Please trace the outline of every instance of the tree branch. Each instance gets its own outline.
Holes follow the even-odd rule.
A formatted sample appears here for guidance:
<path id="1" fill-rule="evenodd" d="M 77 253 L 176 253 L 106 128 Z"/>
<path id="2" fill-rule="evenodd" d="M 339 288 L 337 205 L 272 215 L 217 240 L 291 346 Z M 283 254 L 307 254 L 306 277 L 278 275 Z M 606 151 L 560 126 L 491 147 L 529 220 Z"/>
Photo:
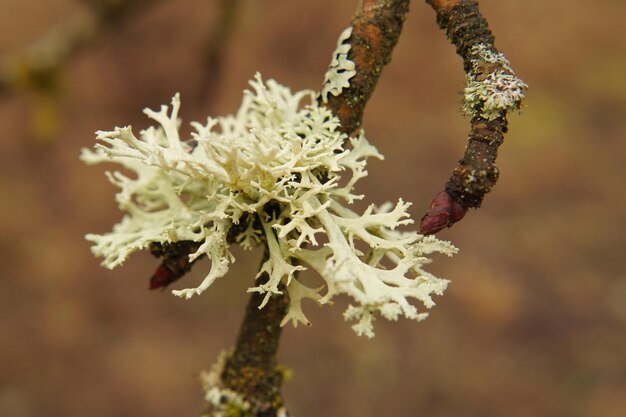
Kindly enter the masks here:
<path id="1" fill-rule="evenodd" d="M 426 0 L 436 12 L 438 25 L 443 29 L 463 61 L 468 83 L 465 93 L 464 110 L 471 119 L 471 126 L 464 155 L 443 190 L 433 199 L 430 208 L 421 220 L 420 229 L 421 234 L 432 234 L 452 225 L 463 218 L 468 208 L 479 208 L 484 197 L 496 183 L 500 172 L 495 164 L 498 147 L 502 144 L 507 128 L 507 111 L 519 109 L 526 85 L 520 80 L 516 78 L 506 59 L 494 46 L 494 37 L 488 27 L 487 22 L 478 9 L 478 2 L 474 0 Z"/>
<path id="2" fill-rule="evenodd" d="M 30 111 L 32 136 L 40 142 L 50 141 L 57 133 L 60 123 L 58 103 L 62 70 L 69 60 L 91 44 L 102 35 L 116 29 L 137 13 L 158 2 L 157 0 L 80 0 L 91 9 L 91 16 L 87 17 L 77 15 L 69 18 L 65 23 L 52 29 L 32 45 L 11 55 L 0 57 L 0 99 L 16 92 L 24 91 L 33 92 L 33 99 Z"/>
<path id="3" fill-rule="evenodd" d="M 265 295 L 253 293 L 248 304 L 234 351 L 227 359 L 221 375 L 222 385 L 227 389 L 241 395 L 250 406 L 249 410 L 253 416 L 266 417 L 286 416 L 280 391 L 283 377 L 276 360 L 281 332 L 280 323 L 286 314 L 289 302 L 287 294 L 273 295 L 263 309 L 257 309 Z M 356 74 L 350 81 L 350 87 L 346 89 L 338 96 L 331 96 L 326 106 L 341 120 L 341 129 L 348 134 L 354 131 L 360 126 L 364 109 L 375 87 L 383 68 L 390 60 L 392 50 L 397 42 L 408 7 L 409 0 L 364 0 L 360 2 L 352 21 L 351 49 L 349 57 L 356 65 Z M 260 279 L 269 279 L 265 273 Z"/>
<path id="4" fill-rule="evenodd" d="M 273 295 L 262 309 L 259 309 L 265 295 L 254 291 L 249 300 L 233 353 L 227 359 L 221 377 L 224 387 L 241 395 L 250 405 L 252 415 L 262 417 L 276 417 L 283 406 L 283 402 L 280 391 L 283 380 L 283 373 L 278 365 L 277 356 L 282 328 L 280 324 L 288 311 L 289 299 L 286 293 Z M 266 249 L 261 265 L 270 257 Z M 265 272 L 259 279 L 266 280 L 270 278 Z"/>
<path id="5" fill-rule="evenodd" d="M 203 62 L 205 75 L 199 88 L 200 93 L 199 98 L 200 104 L 212 104 L 217 93 L 219 82 L 223 73 L 226 51 L 229 45 L 235 29 L 241 4 L 241 0 L 219 0 L 219 6 L 218 17 L 206 42 L 203 54 Z"/>
<path id="6" fill-rule="evenodd" d="M 29 89 L 41 92 L 47 92 L 55 87 L 60 70 L 71 57 L 82 50 L 100 35 L 115 28 L 135 13 L 158 2 L 157 0 L 83 0 L 92 10 L 93 19 L 86 19 L 76 16 L 71 18 L 61 26 L 52 30 L 32 45 L 24 50 L 3 58 L 0 62 L 0 94 L 9 92 L 19 89 Z"/>
<path id="7" fill-rule="evenodd" d="M 365 107 L 373 92 L 384 66 L 390 62 L 392 51 L 398 41 L 409 6 L 409 0 L 361 0 L 351 22 L 352 32 L 350 39 L 351 48 L 348 55 L 349 59 L 355 63 L 356 73 L 354 77 L 350 79 L 350 86 L 342 91 L 338 96 L 329 96 L 326 106 L 341 120 L 341 130 L 349 134 L 356 130 L 360 127 Z"/>

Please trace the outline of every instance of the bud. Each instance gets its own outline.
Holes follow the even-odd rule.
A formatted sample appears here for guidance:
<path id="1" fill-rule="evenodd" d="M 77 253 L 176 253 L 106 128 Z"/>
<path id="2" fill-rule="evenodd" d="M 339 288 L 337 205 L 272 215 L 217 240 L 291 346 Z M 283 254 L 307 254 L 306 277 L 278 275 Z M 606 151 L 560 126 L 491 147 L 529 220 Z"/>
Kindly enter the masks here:
<path id="1" fill-rule="evenodd" d="M 465 207 L 451 197 L 452 196 L 445 190 L 438 193 L 432 201 L 429 209 L 420 221 L 420 233 L 424 235 L 431 235 L 447 227 L 451 227 L 455 223 L 461 220 L 467 211 L 467 207 Z"/>

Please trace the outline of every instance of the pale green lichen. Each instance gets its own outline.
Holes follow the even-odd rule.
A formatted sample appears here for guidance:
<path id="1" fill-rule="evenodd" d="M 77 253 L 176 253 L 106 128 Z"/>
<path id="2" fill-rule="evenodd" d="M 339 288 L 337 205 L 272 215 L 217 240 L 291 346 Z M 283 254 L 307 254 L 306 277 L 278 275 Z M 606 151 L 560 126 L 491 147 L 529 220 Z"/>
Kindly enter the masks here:
<path id="1" fill-rule="evenodd" d="M 347 57 L 352 45 L 348 42 L 352 33 L 352 27 L 348 27 L 339 36 L 336 49 L 333 54 L 333 57 L 326 73 L 322 89 L 320 95 L 323 103 L 327 103 L 329 94 L 336 96 L 340 95 L 344 88 L 348 88 L 350 85 L 349 81 L 356 73 L 356 64 Z"/>
<path id="2" fill-rule="evenodd" d="M 463 111 L 470 118 L 479 116 L 492 121 L 511 110 L 519 110 L 526 90 L 528 86 L 520 79 L 514 73 L 507 58 L 501 53 L 495 52 L 482 43 L 472 47 L 471 53 L 471 68 L 466 77 L 466 86 L 464 93 Z"/>
<path id="3" fill-rule="evenodd" d="M 120 265 L 130 254 L 155 242 L 193 241 L 201 244 L 190 260 L 206 255 L 212 261 L 209 273 L 197 287 L 172 291 L 177 296 L 189 298 L 206 290 L 214 280 L 224 275 L 233 261 L 228 239 L 237 230 L 235 241 L 248 248 L 262 242 L 267 245 L 269 256 L 257 278 L 267 275 L 269 279 L 258 283 L 249 290 L 265 294 L 262 308 L 272 295 L 281 293 L 283 284 L 289 294 L 290 306 L 284 322 L 310 324 L 302 310 L 302 301 L 307 298 L 323 305 L 339 294 L 348 294 L 356 303 L 345 313 L 346 319 L 358 321 L 352 328 L 360 335 L 373 336 L 372 322 L 376 313 L 392 321 L 401 316 L 418 321 L 425 317 L 410 301 L 419 300 L 429 309 L 434 304 L 430 294 L 442 294 L 448 282 L 433 276 L 422 269 L 429 261 L 427 255 L 436 252 L 452 255 L 456 250 L 451 244 L 410 232 L 398 232 L 396 228 L 413 222 L 408 213 L 409 203 L 400 200 L 395 205 L 371 206 L 360 215 L 346 206 L 363 197 L 354 193 L 355 183 L 366 175 L 367 158 L 383 158 L 361 133 L 351 139 L 339 130 L 339 120 L 327 109 L 317 104 L 315 92 L 307 90 L 294 93 L 272 80 L 264 83 L 258 75 L 251 83 L 252 91 L 246 91 L 237 115 L 208 119 L 206 124 L 193 123 L 192 142 L 180 140 L 178 114 L 180 103 L 178 95 L 173 98 L 171 109 L 164 105 L 158 112 L 146 110 L 146 114 L 161 125 L 143 130 L 137 138 L 129 127 L 97 133 L 96 151 L 83 150 L 82 159 L 88 163 L 113 162 L 121 165 L 134 174 L 108 173 L 109 180 L 122 189 L 117 195 L 117 202 L 126 215 L 110 234 L 86 236 L 94 245 L 91 251 L 104 259 L 103 265 L 110 268 Z M 325 281 L 320 288 L 309 287 L 295 278 L 295 271 L 313 268 Z"/>
<path id="4" fill-rule="evenodd" d="M 223 350 L 219 355 L 217 361 L 211 366 L 210 370 L 201 372 L 200 379 L 205 395 L 205 400 L 209 405 L 209 413 L 206 417 L 253 417 L 250 403 L 246 401 L 243 395 L 232 390 L 224 387 L 221 380 L 221 376 L 229 353 Z"/>

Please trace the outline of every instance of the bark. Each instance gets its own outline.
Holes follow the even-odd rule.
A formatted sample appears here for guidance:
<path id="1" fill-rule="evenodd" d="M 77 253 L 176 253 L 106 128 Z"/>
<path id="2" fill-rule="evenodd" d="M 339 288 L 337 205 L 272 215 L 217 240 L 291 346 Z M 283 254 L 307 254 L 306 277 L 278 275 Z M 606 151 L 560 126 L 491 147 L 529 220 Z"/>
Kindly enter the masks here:
<path id="1" fill-rule="evenodd" d="M 254 293 L 250 299 L 235 348 L 231 356 L 227 360 L 221 379 L 225 387 L 242 394 L 251 405 L 252 416 L 275 417 L 283 408 L 283 401 L 279 391 L 283 381 L 282 374 L 277 366 L 276 355 L 278 351 L 280 334 L 280 323 L 286 314 L 289 301 L 286 294 L 273 296 L 265 307 L 259 311 L 258 306 L 263 298 L 262 294 Z M 350 81 L 350 87 L 346 89 L 338 96 L 331 96 L 326 106 L 341 120 L 341 129 L 347 133 L 352 133 L 360 127 L 364 109 L 375 87 L 384 66 L 390 62 L 392 51 L 398 40 L 408 8 L 409 0 L 361 0 L 351 23 L 353 30 L 350 40 L 351 46 L 349 57 L 355 63 L 357 73 Z"/>
<path id="2" fill-rule="evenodd" d="M 350 134 L 360 127 L 365 107 L 374 90 L 378 80 L 385 65 L 391 61 L 391 53 L 399 38 L 409 6 L 409 0 L 361 0 L 352 20 L 352 35 L 350 39 L 351 48 L 348 56 L 356 65 L 356 75 L 350 79 L 350 87 L 343 90 L 339 96 L 330 96 L 326 106 L 341 120 L 341 129 L 346 133 Z"/>
<path id="3" fill-rule="evenodd" d="M 502 143 L 507 129 L 507 112 L 503 111 L 492 121 L 479 116 L 472 117 L 465 152 L 444 188 L 433 200 L 429 209 L 421 220 L 420 229 L 421 234 L 433 234 L 461 220 L 468 208 L 479 208 L 485 196 L 492 189 L 499 177 L 499 171 L 495 163 L 498 149 Z M 478 2 L 474 0 L 426 0 L 436 12 L 438 26 L 445 31 L 447 37 L 456 48 L 457 53 L 463 60 L 464 69 L 467 74 L 472 69 L 471 60 L 477 58 L 470 53 L 474 46 L 482 44 L 492 51 L 497 52 L 494 43 L 494 37 L 489 28 L 487 22 L 478 9 Z M 483 62 L 481 67 L 486 75 L 491 68 L 489 62 Z M 445 204 L 439 204 L 443 199 L 450 202 Z"/>
<path id="4" fill-rule="evenodd" d="M 263 309 L 258 309 L 263 299 L 265 294 L 253 293 L 248 303 L 233 353 L 228 357 L 221 377 L 224 387 L 238 393 L 244 397 L 250 405 L 250 410 L 254 416 L 265 417 L 275 417 L 284 404 L 280 391 L 284 374 L 278 365 L 277 356 L 282 328 L 280 324 L 287 312 L 289 301 L 286 294 L 272 296 Z M 267 281 L 268 275 L 264 274 L 258 279 Z M 267 252 L 262 261 L 267 260 Z"/>

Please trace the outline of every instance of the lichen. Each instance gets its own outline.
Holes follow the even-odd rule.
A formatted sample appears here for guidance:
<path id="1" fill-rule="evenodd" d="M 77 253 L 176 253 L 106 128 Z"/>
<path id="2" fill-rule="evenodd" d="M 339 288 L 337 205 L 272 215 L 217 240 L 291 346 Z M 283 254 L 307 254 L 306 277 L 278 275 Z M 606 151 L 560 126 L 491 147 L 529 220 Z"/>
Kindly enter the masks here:
<path id="1" fill-rule="evenodd" d="M 256 278 L 270 277 L 248 289 L 265 295 L 260 309 L 285 286 L 291 302 L 284 322 L 309 324 L 301 305 L 305 298 L 324 305 L 340 294 L 350 295 L 355 303 L 345 314 L 346 319 L 358 321 L 352 328 L 360 335 L 373 336 L 372 323 L 376 314 L 395 321 L 399 316 L 417 320 L 425 318 L 410 301 L 419 300 L 427 309 L 434 305 L 431 294 L 442 294 L 448 282 L 422 270 L 430 261 L 426 256 L 437 251 L 451 256 L 456 250 L 451 244 L 410 232 L 399 232 L 396 228 L 413 223 L 407 211 L 410 204 L 400 199 L 395 205 L 388 203 L 378 208 L 371 205 L 361 215 L 347 207 L 364 196 L 353 193 L 356 182 L 367 175 L 367 158 L 382 159 L 382 155 L 366 140 L 363 132 L 350 138 L 339 130 L 339 120 L 327 109 L 318 104 L 315 91 L 305 90 L 294 93 L 272 80 L 264 82 L 258 74 L 251 82 L 252 91 L 245 91 L 241 107 L 235 115 L 208 119 L 206 124 L 192 123 L 195 131 L 187 142 L 179 137 L 179 95 L 173 97 L 171 109 L 163 105 L 159 111 L 145 110 L 146 114 L 161 125 L 141 131 L 136 137 L 130 126 L 97 133 L 96 151 L 83 150 L 82 159 L 88 163 L 115 162 L 134 174 L 129 175 L 119 172 L 107 173 L 110 181 L 121 189 L 116 198 L 120 208 L 126 215 L 108 234 L 87 234 L 95 255 L 103 258 L 103 265 L 109 268 L 117 267 L 132 253 L 155 243 L 192 241 L 198 244 L 190 260 L 206 255 L 211 261 L 210 271 L 197 287 L 172 291 L 177 296 L 189 298 L 206 290 L 216 279 L 225 275 L 234 259 L 229 249 L 232 238 L 243 247 L 266 244 L 270 255 Z M 309 268 L 317 271 L 325 282 L 322 287 L 309 287 L 295 277 L 295 272 Z"/>
<path id="2" fill-rule="evenodd" d="M 329 94 L 336 96 L 340 95 L 343 89 L 350 86 L 349 80 L 356 74 L 356 64 L 347 57 L 352 45 L 348 42 L 352 33 L 352 27 L 348 27 L 339 36 L 336 49 L 333 54 L 331 62 L 325 76 L 323 86 L 320 95 L 323 103 L 327 103 Z"/>
<path id="3" fill-rule="evenodd" d="M 493 120 L 504 115 L 509 110 L 519 110 L 526 90 L 528 86 L 520 79 L 514 73 L 507 58 L 501 53 L 495 52 L 484 44 L 473 45 L 470 55 L 474 57 L 470 61 L 471 67 L 466 76 L 466 86 L 464 93 L 463 111 L 468 117 L 473 118 L 479 116 L 489 120 Z"/>
<path id="4" fill-rule="evenodd" d="M 253 417 L 250 403 L 245 399 L 243 395 L 232 390 L 224 387 L 221 380 L 221 375 L 224 369 L 225 363 L 229 353 L 223 350 L 219 355 L 217 361 L 211 366 L 210 370 L 201 372 L 200 378 L 205 395 L 205 400 L 209 405 L 209 413 L 205 416 L 216 417 Z"/>

